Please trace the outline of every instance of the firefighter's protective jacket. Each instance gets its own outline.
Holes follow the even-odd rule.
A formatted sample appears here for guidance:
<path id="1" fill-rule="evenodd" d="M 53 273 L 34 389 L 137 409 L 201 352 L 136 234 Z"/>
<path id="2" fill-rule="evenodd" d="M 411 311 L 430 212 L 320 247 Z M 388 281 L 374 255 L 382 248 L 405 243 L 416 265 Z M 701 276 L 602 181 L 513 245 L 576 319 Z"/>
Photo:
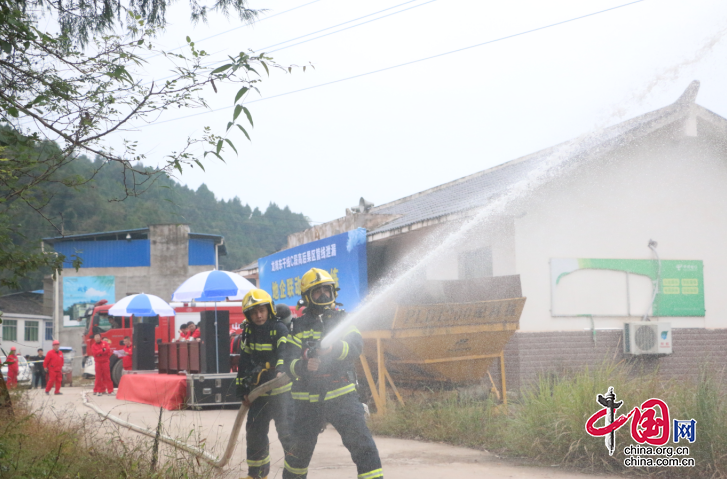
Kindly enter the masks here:
<path id="1" fill-rule="evenodd" d="M 282 322 L 272 318 L 262 325 L 258 326 L 247 320 L 243 323 L 243 339 L 240 343 L 240 357 L 238 365 L 237 385 L 242 384 L 243 379 L 249 377 L 257 370 L 264 368 L 266 364 L 270 364 L 270 370 L 261 376 L 257 386 L 275 378 L 277 372 L 284 372 L 284 365 L 285 351 L 289 333 L 287 328 Z M 272 391 L 264 395 L 277 395 L 291 390 L 291 382 Z M 254 379 L 257 383 L 257 372 Z"/>
<path id="2" fill-rule="evenodd" d="M 319 403 L 322 394 L 324 401 L 354 392 L 356 388 L 355 379 L 355 361 L 361 354 L 363 347 L 363 339 L 359 330 L 354 325 L 347 329 L 341 339 L 334 342 L 331 351 L 324 355 L 320 356 L 321 364 L 317 372 L 312 372 L 307 370 L 307 361 L 302 353 L 313 346 L 317 346 L 321 339 L 342 322 L 345 316 L 343 311 L 325 309 L 321 314 L 312 313 L 307 309 L 303 316 L 293 320 L 292 331 L 287 349 L 286 370 L 294 381 L 292 389 L 292 399 Z"/>

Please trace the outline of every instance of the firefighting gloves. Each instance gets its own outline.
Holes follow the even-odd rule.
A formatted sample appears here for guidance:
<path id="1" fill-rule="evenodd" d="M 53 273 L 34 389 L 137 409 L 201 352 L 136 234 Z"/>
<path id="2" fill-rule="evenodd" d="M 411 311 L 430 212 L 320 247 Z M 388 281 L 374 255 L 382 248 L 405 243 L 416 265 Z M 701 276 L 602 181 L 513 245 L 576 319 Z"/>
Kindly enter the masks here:
<path id="1" fill-rule="evenodd" d="M 249 378 L 245 378 L 237 377 L 236 380 L 236 397 L 241 400 L 247 395 L 251 392 Z"/>

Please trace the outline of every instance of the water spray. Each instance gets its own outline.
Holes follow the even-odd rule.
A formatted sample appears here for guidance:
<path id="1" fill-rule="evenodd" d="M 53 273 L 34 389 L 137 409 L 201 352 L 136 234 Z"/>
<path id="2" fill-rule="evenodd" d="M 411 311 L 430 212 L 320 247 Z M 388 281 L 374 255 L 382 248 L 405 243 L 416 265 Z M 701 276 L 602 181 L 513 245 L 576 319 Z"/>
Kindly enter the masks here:
<path id="1" fill-rule="evenodd" d="M 543 159 L 530 157 L 522 161 L 540 161 L 539 165 L 527 173 L 525 177 L 509 186 L 502 194 L 491 200 L 486 197 L 487 204 L 475 212 L 473 216 L 443 238 L 437 236 L 435 245 L 423 254 L 419 261 L 409 261 L 421 248 L 412 252 L 398 264 L 398 269 L 403 271 L 397 276 L 392 273 L 389 281 L 384 281 L 377 291 L 371 293 L 365 302 L 327 335 L 322 340 L 321 346 L 325 348 L 330 347 L 333 342 L 341 338 L 350 327 L 360 322 L 362 318 L 373 316 L 384 303 L 384 299 L 401 292 L 401 288 L 414 282 L 416 273 L 425 265 L 444 253 L 475 228 L 506 212 L 509 206 L 537 187 L 547 183 L 556 176 L 581 166 L 603 155 L 611 149 L 619 146 L 618 136 L 603 134 L 605 127 L 600 127 L 575 139 L 565 143 Z M 693 102 L 699 87 L 699 82 L 694 81 L 681 97 L 670 107 L 673 112 L 689 107 Z M 661 273 L 661 264 L 656 251 L 656 242 L 650 241 L 649 246 L 657 257 L 658 267 L 657 284 Z M 459 213 L 466 217 L 467 211 L 464 207 Z M 658 283 L 652 301 L 653 306 L 658 288 Z M 509 167 L 516 167 L 517 162 L 510 162 Z M 410 267 L 405 265 L 414 264 Z"/>
<path id="2" fill-rule="evenodd" d="M 437 244 L 423 255 L 420 260 L 372 294 L 360 308 L 347 316 L 347 318 L 322 339 L 321 347 L 326 348 L 331 346 L 333 342 L 341 338 L 350 327 L 359 323 L 361 319 L 372 315 L 383 304 L 384 299 L 399 293 L 401 289 L 415 280 L 415 275 L 422 267 L 452 248 L 459 241 L 474 229 L 506 212 L 508 207 L 538 186 L 546 183 L 567 168 L 582 166 L 584 161 L 595 158 L 599 153 L 589 157 L 588 150 L 603 129 L 588 133 L 563 145 L 560 150 L 543 160 L 541 164 L 520 180 L 511 185 L 502 195 L 491 200 L 487 205 L 482 207 L 467 221 L 443 238 L 437 237 Z M 399 269 L 404 266 L 412 256 L 407 256 L 399 265 Z M 578 159 L 569 163 L 565 160 L 573 160 L 578 155 Z M 410 255 L 416 254 L 418 250 L 410 253 Z M 532 158 L 526 161 L 537 161 Z"/>

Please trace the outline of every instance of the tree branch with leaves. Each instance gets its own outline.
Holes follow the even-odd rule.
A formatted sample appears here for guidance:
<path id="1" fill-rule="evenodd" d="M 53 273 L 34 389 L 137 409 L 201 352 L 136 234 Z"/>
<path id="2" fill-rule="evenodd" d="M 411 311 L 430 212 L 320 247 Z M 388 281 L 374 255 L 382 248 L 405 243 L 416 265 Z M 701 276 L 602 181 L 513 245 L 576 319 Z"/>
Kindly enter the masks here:
<path id="1" fill-rule="evenodd" d="M 210 154 L 222 161 L 225 145 L 238 152 L 230 135 L 234 126 L 250 140 L 248 130 L 237 121 L 243 112 L 252 127 L 252 114 L 243 104 L 247 93 L 258 90 L 261 66 L 269 76 L 271 67 L 289 72 L 291 67 L 284 68 L 265 55 L 242 51 L 230 56 L 224 65 L 214 68 L 205 65 L 208 54 L 187 37 L 185 53 L 167 52 L 156 47 L 153 39 L 164 22 L 162 14 L 168 0 L 150 0 L 91 2 L 28 0 L 0 0 L 0 145 L 3 149 L 0 164 L 0 287 L 17 285 L 17 280 L 30 269 L 46 266 L 61 270 L 64 259 L 16 243 L 23 237 L 22 216 L 30 211 L 41 216 L 52 195 L 44 186 L 53 183 L 69 188 L 82 188 L 94 177 L 63 174 L 67 166 L 82 154 L 102 159 L 99 169 L 111 163 L 121 165 L 124 194 L 117 201 L 141 194 L 161 175 L 168 176 L 196 166 L 204 170 L 203 159 Z M 238 84 L 232 118 L 223 134 L 215 134 L 213 127 L 203 127 L 198 136 L 183 138 L 179 149 L 166 155 L 156 167 L 143 166 L 146 156 L 136 153 L 139 144 L 133 139 L 134 129 L 159 120 L 171 111 L 209 107 L 202 92 L 222 84 Z M 140 73 L 150 55 L 169 62 L 173 76 L 162 81 L 146 82 Z M 39 16 L 31 7 L 53 9 L 61 24 L 61 33 L 53 34 L 38 27 Z M 256 15 L 242 0 L 218 0 L 211 9 L 234 9 L 247 21 Z M 125 19 L 126 31 L 122 34 L 109 31 L 114 24 L 110 12 Z M 124 134 L 123 151 L 115 151 L 108 143 Z M 61 235 L 63 229 L 58 218 L 43 216 Z M 197 19 L 206 17 L 207 8 L 196 3 Z M 202 146 L 203 155 L 194 154 Z"/>

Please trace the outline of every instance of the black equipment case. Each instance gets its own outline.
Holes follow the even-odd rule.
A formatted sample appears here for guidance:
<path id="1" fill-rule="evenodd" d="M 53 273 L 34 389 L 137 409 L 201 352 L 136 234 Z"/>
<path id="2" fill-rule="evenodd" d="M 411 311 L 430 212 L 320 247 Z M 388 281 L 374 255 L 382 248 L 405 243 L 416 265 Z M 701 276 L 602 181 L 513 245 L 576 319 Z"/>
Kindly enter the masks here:
<path id="1" fill-rule="evenodd" d="M 187 374 L 187 406 L 194 408 L 208 407 L 210 406 L 241 405 L 241 401 L 236 396 L 236 381 L 237 373 L 225 373 L 221 374 Z"/>

